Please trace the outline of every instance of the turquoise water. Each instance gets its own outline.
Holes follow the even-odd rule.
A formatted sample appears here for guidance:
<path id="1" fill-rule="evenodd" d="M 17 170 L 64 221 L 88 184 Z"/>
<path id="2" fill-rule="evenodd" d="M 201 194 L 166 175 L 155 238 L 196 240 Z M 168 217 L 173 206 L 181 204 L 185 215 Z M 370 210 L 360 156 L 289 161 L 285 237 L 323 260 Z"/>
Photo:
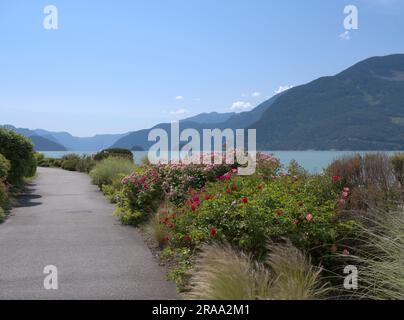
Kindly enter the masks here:
<path id="1" fill-rule="evenodd" d="M 312 173 L 319 173 L 325 168 L 334 160 L 339 158 L 343 156 L 355 154 L 359 153 L 363 155 L 367 153 L 375 153 L 377 152 L 365 152 L 343 151 L 269 151 L 266 152 L 274 155 L 279 158 L 282 164 L 285 165 L 289 164 L 291 160 L 296 160 L 301 166 Z M 63 151 L 61 152 L 41 152 L 47 157 L 60 158 L 64 155 L 71 153 L 75 153 L 81 155 L 91 155 L 97 153 L 89 151 L 88 152 L 78 151 Z M 147 152 L 134 152 L 135 160 L 136 163 L 139 163 L 142 158 L 147 155 Z M 392 152 L 388 151 L 387 154 L 393 154 L 397 152 L 397 151 Z"/>

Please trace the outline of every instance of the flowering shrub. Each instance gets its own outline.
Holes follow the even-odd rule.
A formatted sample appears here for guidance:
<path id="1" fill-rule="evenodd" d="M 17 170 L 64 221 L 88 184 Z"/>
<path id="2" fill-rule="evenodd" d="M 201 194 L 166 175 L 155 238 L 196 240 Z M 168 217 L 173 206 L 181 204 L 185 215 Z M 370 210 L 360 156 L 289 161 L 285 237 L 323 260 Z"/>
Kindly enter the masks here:
<path id="1" fill-rule="evenodd" d="M 168 231 L 170 242 L 176 245 L 190 245 L 196 246 L 201 243 L 216 239 L 225 240 L 245 250 L 259 254 L 264 251 L 267 239 L 277 241 L 288 237 L 297 247 L 309 249 L 324 244 L 332 244 L 336 242 L 341 234 L 349 230 L 352 226 L 351 222 L 338 221 L 337 211 L 340 195 L 324 177 L 315 176 L 303 179 L 286 175 L 276 177 L 272 180 L 265 183 L 256 177 L 233 177 L 222 182 L 210 184 L 205 190 L 192 193 L 184 206 L 177 208 L 176 222 L 169 220 L 172 224 Z M 343 196 L 349 197 L 345 191 L 341 191 Z"/>
<path id="2" fill-rule="evenodd" d="M 163 199 L 163 193 L 161 185 L 162 185 L 158 168 L 151 167 L 140 173 L 134 172 L 130 175 L 123 178 L 122 181 L 122 189 L 121 194 L 116 197 L 117 203 L 116 215 L 121 219 L 122 223 L 136 225 L 145 220 L 149 214 L 155 212 Z"/>

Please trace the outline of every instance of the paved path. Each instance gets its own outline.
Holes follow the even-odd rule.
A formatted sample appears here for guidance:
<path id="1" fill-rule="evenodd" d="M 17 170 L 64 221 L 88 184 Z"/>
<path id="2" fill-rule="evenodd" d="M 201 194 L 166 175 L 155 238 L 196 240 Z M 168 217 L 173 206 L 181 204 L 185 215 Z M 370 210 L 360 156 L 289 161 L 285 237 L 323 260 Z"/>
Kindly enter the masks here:
<path id="1" fill-rule="evenodd" d="M 114 206 L 108 203 L 96 187 L 91 185 L 89 177 L 84 174 L 53 169 L 40 168 L 36 179 L 30 186 L 27 194 L 23 196 L 18 207 L 13 209 L 8 220 L 0 226 L 0 299 L 176 299 L 176 291 L 173 283 L 166 281 L 165 271 L 159 266 L 136 229 L 120 225 L 112 216 Z M 58 271 L 58 290 L 44 290 L 44 280 L 46 276 L 43 272 L 46 265 L 55 265 Z"/>

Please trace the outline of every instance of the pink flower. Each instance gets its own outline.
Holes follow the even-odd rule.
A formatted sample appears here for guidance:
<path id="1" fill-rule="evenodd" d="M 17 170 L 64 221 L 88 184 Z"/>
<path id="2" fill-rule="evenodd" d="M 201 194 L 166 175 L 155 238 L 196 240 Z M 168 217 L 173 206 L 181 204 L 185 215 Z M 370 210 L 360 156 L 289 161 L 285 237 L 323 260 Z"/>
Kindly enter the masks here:
<path id="1" fill-rule="evenodd" d="M 313 218 L 313 215 L 310 213 L 309 212 L 306 216 L 306 220 L 310 222 Z"/>
<path id="2" fill-rule="evenodd" d="M 351 255 L 350 254 L 349 250 L 345 249 L 344 249 L 342 253 L 342 255 L 347 256 Z"/>
<path id="3" fill-rule="evenodd" d="M 299 219 L 295 219 L 293 222 L 294 225 L 299 225 L 300 224 L 300 220 Z"/>
<path id="4" fill-rule="evenodd" d="M 349 193 L 347 192 L 343 192 L 342 194 L 343 198 L 348 198 L 349 197 Z"/>
<path id="5" fill-rule="evenodd" d="M 350 192 L 350 188 L 348 187 L 344 187 L 343 190 L 344 192 L 348 192 L 349 193 Z"/>

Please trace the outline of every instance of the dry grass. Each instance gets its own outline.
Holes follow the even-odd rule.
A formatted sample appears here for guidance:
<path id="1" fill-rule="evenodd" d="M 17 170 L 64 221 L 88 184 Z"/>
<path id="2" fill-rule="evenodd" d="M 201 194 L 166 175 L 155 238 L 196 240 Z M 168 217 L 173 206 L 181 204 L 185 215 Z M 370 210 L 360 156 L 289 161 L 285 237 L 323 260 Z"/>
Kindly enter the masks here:
<path id="1" fill-rule="evenodd" d="M 230 300 L 254 300 L 258 299 L 277 300 L 297 300 L 316 299 L 322 297 L 327 290 L 320 283 L 320 270 L 311 265 L 310 259 L 293 246 L 288 243 L 269 247 L 270 253 L 267 261 L 259 263 L 254 261 L 251 256 L 236 250 L 227 245 L 213 245 L 204 247 L 195 263 L 195 268 L 191 274 L 190 291 L 185 295 L 189 299 Z"/>
<path id="2" fill-rule="evenodd" d="M 356 256 L 350 257 L 359 270 L 359 282 L 360 290 L 354 294 L 354 298 L 360 297 L 361 298 L 381 300 L 404 300 L 404 209 L 402 208 L 393 212 L 389 212 L 373 209 L 370 216 L 364 224 L 362 230 L 362 245 Z"/>
<path id="3" fill-rule="evenodd" d="M 166 233 L 165 233 L 161 224 L 159 224 L 158 219 L 158 214 L 155 214 L 157 215 L 151 217 L 149 221 L 146 225 L 145 227 L 145 231 L 157 242 L 160 247 L 163 247 L 166 241 L 165 240 Z"/>

